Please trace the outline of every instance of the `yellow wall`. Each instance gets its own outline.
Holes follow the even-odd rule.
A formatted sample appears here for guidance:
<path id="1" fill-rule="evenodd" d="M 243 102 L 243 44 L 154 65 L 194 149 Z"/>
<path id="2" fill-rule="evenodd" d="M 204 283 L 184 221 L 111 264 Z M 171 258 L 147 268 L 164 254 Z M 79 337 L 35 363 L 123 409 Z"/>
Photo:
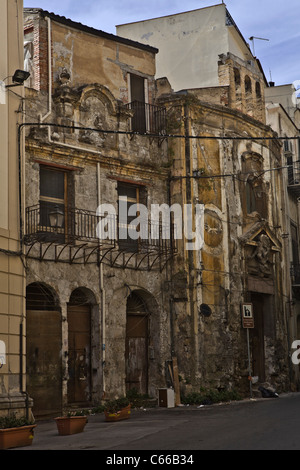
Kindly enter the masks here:
<path id="1" fill-rule="evenodd" d="M 5 104 L 0 104 L 0 139 L 1 143 L 0 154 L 0 198 L 1 202 L 0 209 L 0 339 L 2 347 L 4 342 L 6 353 L 6 362 L 0 369 L 0 414 L 6 413 L 11 408 L 17 411 L 25 407 L 25 396 L 20 392 L 25 388 L 24 377 L 21 385 L 20 376 L 20 325 L 24 320 L 23 316 L 25 299 L 24 292 L 24 269 L 21 257 L 19 253 L 21 248 L 20 243 L 19 181 L 19 170 L 17 136 L 17 124 L 22 122 L 22 113 L 17 113 L 21 104 L 21 99 L 15 94 L 22 95 L 23 91 L 22 87 L 6 89 L 5 96 Z M 23 69 L 23 1 L 0 0 L 0 38 L 1 44 L 0 67 L 0 81 L 5 79 L 5 84 L 12 84 L 11 77 L 17 69 Z"/>

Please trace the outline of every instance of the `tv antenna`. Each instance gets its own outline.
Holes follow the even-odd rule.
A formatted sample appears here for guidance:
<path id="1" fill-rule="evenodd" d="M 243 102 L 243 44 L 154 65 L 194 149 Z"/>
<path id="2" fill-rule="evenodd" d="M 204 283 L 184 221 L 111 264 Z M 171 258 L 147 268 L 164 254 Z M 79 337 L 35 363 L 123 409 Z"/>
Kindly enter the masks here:
<path id="1" fill-rule="evenodd" d="M 257 37 L 252 36 L 248 39 L 252 41 L 253 49 L 253 55 L 255 58 L 255 52 L 254 43 L 254 39 L 260 40 L 269 41 L 269 39 Z"/>

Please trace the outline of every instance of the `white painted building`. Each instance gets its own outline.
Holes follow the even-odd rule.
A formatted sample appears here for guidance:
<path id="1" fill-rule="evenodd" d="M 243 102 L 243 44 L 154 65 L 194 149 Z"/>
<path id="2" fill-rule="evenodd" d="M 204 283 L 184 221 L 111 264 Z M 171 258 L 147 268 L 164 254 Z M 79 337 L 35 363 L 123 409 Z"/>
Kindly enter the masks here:
<path id="1" fill-rule="evenodd" d="M 230 53 L 249 63 L 255 61 L 250 49 L 227 9 L 225 3 L 213 6 L 168 16 L 117 26 L 117 35 L 159 48 L 159 53 L 157 57 L 157 78 L 168 77 L 170 83 L 175 92 L 184 89 L 219 86 L 218 71 L 218 65 L 219 55 Z"/>

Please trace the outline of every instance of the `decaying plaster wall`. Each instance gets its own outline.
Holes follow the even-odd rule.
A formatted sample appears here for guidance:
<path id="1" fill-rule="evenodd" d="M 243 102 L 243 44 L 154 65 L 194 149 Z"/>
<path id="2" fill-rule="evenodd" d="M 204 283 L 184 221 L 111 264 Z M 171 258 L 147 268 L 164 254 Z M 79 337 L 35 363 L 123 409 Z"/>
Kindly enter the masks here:
<path id="1" fill-rule="evenodd" d="M 182 386 L 185 391 L 193 390 L 196 385 L 217 388 L 236 388 L 247 393 L 249 375 L 246 332 L 241 323 L 241 303 L 253 300 L 258 296 L 265 304 L 263 349 L 264 355 L 264 376 L 259 378 L 282 390 L 288 389 L 289 373 L 287 360 L 288 346 L 286 338 L 286 296 L 281 267 L 285 254 L 282 248 L 281 235 L 285 230 L 282 212 L 283 188 L 279 170 L 270 172 L 269 168 L 280 168 L 280 143 L 270 143 L 258 137 L 273 136 L 272 131 L 261 122 L 232 109 L 200 102 L 192 89 L 191 94 L 162 96 L 178 133 L 201 137 L 190 143 L 169 142 L 174 154 L 172 192 L 173 201 L 191 202 L 205 204 L 204 231 L 204 244 L 201 254 L 184 252 L 181 245 L 173 266 L 174 281 L 174 348 L 179 359 L 179 369 L 182 373 Z M 246 186 L 249 179 L 255 185 L 256 209 L 249 212 Z M 211 315 L 201 314 L 201 304 L 211 307 Z M 262 240 L 267 240 L 268 248 L 260 252 Z M 181 291 L 178 290 L 179 273 L 181 273 Z M 199 174 L 199 179 L 184 176 Z M 256 333 L 252 332 L 252 342 Z M 259 138 L 252 140 L 251 135 Z"/>

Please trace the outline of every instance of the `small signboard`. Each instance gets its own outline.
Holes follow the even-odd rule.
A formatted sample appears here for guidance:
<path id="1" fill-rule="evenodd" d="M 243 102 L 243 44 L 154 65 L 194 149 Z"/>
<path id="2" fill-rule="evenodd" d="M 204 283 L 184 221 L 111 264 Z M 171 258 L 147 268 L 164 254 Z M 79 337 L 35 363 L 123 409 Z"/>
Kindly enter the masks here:
<path id="1" fill-rule="evenodd" d="M 252 304 L 253 303 L 246 303 L 242 304 L 242 320 L 243 328 L 254 328 L 253 306 Z"/>

